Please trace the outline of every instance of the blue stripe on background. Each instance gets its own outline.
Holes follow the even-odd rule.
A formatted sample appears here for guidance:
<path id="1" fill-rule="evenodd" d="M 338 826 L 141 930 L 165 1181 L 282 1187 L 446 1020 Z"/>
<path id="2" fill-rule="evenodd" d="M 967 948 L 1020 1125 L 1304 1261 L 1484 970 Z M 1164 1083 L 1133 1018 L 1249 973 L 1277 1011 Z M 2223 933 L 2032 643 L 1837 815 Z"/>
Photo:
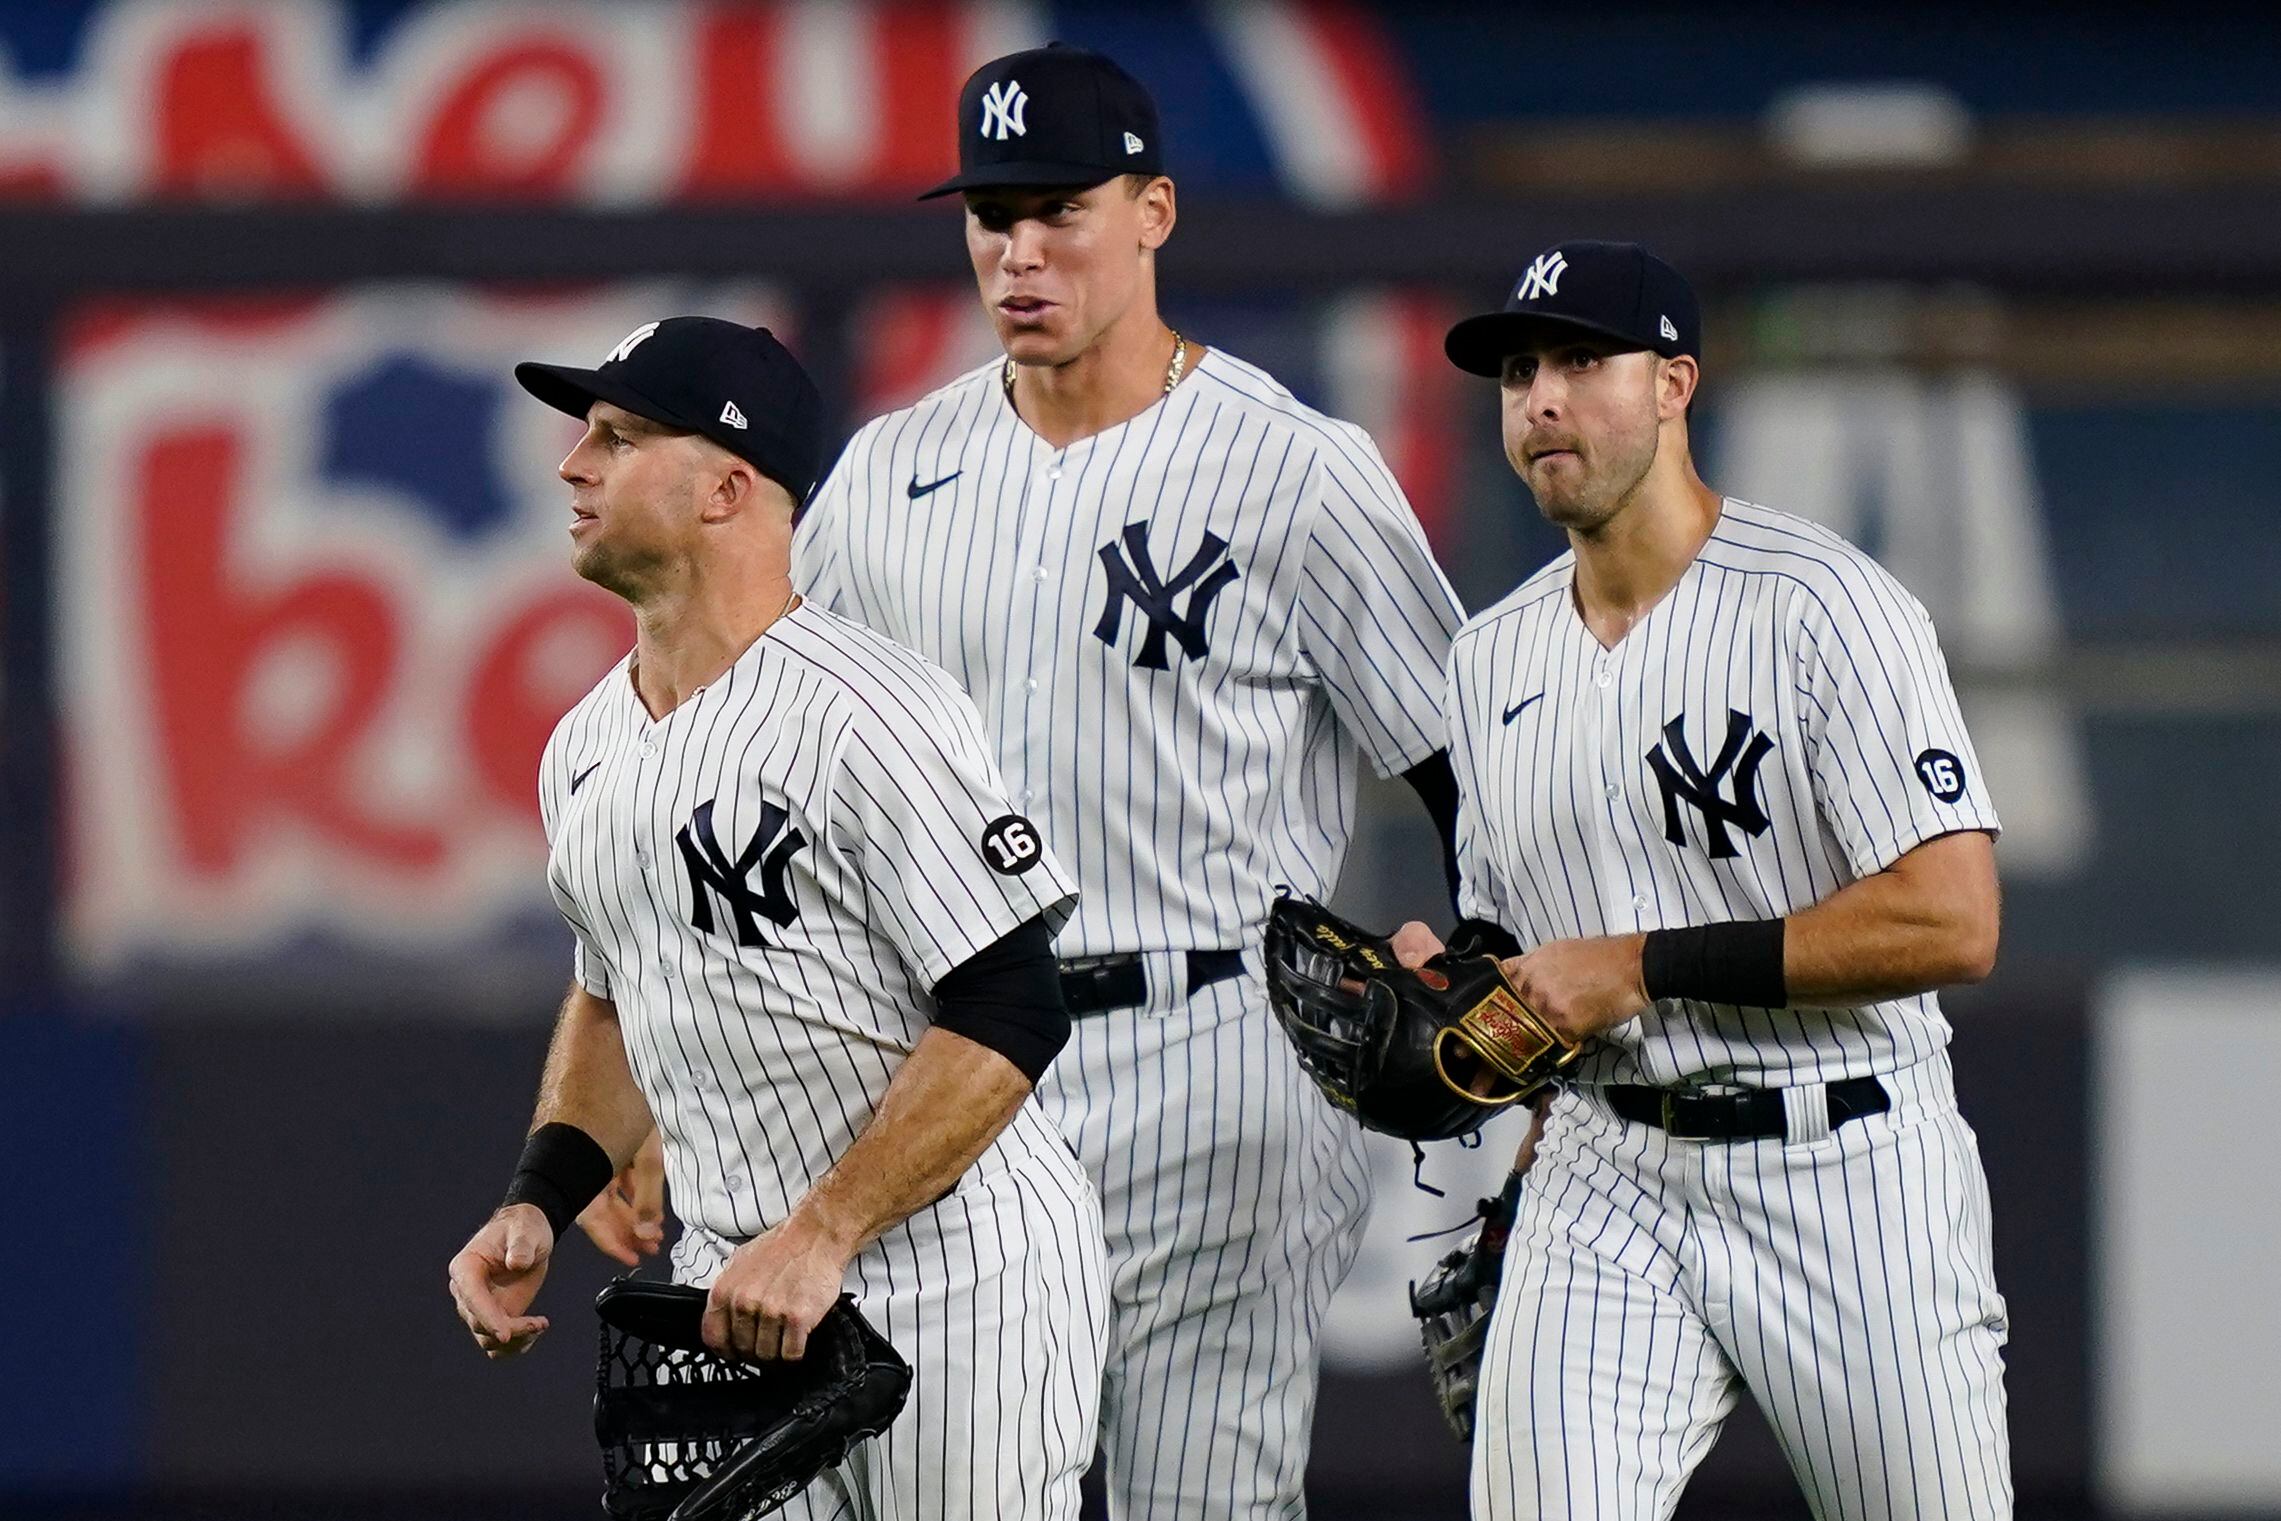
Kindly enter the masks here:
<path id="1" fill-rule="evenodd" d="M 138 1385 L 147 1206 L 144 1184 L 151 1167 L 145 1130 L 140 1032 L 122 1026 L 85 1024 L 56 1009 L 11 1007 L 0 1019 L 0 1153 L 14 1160 L 10 1181 L 13 1240 L 0 1290 L 6 1295 L 5 1374 L 0 1377 L 0 1496 L 31 1491 L 116 1488 L 133 1477 L 140 1429 Z"/>

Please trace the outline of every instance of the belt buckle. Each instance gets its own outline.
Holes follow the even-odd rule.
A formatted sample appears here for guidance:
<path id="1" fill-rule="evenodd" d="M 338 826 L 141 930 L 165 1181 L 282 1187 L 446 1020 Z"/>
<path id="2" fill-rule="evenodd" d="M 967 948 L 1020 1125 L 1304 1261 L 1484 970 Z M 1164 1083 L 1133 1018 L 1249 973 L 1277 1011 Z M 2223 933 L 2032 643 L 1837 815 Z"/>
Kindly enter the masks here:
<path id="1" fill-rule="evenodd" d="M 1712 1085 L 1692 1079 L 1658 1089 L 1659 1116 L 1662 1130 L 1674 1139 L 1699 1140 L 1709 1138 L 1698 1129 L 1683 1131 L 1679 1128 L 1678 1103 L 1687 1100 L 1715 1097 Z"/>

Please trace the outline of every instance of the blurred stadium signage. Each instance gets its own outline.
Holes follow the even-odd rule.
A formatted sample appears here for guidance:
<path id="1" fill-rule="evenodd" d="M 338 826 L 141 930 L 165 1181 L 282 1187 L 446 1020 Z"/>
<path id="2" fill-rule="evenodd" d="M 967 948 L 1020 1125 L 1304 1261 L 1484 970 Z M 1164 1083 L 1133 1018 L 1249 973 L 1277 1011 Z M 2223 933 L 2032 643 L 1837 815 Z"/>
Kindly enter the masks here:
<path id="1" fill-rule="evenodd" d="M 757 296 L 708 300 L 653 287 L 530 300 L 403 287 L 324 301 L 89 312 L 71 323 L 58 384 L 55 634 L 65 721 L 67 944 L 83 971 L 150 959 L 238 959 L 310 940 L 371 950 L 465 944 L 544 900 L 534 793 L 536 759 L 556 719 L 631 643 L 623 607 L 568 574 L 567 490 L 552 473 L 577 425 L 524 399 L 508 373 L 517 357 L 593 358 L 656 312 L 697 308 L 783 325 Z"/>
<path id="2" fill-rule="evenodd" d="M 957 93 L 966 73 L 985 59 L 1074 30 L 1117 55 L 1158 90 L 1186 182 L 1271 191 L 1328 206 L 1377 200 L 1418 186 L 1426 136 L 1403 66 L 1379 19 L 1355 4 L 1266 3 L 1113 16 L 1003 0 L 753 4 L 430 4 L 311 0 L 289 5 L 123 0 L 113 4 L 0 8 L 0 196 L 115 202 L 155 199 L 391 201 L 446 198 L 630 205 L 750 197 L 902 197 L 949 171 Z"/>

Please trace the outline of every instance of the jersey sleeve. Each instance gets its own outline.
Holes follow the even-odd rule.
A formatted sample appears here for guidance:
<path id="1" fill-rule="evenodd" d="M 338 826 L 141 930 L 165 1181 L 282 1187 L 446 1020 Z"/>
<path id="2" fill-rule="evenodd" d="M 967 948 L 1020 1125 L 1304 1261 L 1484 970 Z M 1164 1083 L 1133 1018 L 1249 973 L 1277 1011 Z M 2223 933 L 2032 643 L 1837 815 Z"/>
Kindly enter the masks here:
<path id="1" fill-rule="evenodd" d="M 562 740 L 572 718 L 565 717 L 543 751 L 539 771 L 539 799 L 543 829 L 550 854 L 568 806 L 570 791 L 568 767 L 563 753 Z M 591 942 L 589 929 L 556 893 L 558 911 L 573 932 L 572 977 L 579 986 L 597 998 L 611 999 L 611 986 L 604 960 Z"/>
<path id="2" fill-rule="evenodd" d="M 1058 930 L 1077 901 L 1073 881 L 1032 824 L 1013 809 L 971 702 L 944 674 L 913 660 L 905 708 L 891 722 L 868 709 L 851 725 L 837 755 L 829 803 L 829 837 L 833 848 L 850 862 L 868 891 L 874 922 L 928 987 L 1030 918 L 1043 916 L 1049 929 Z"/>
<path id="3" fill-rule="evenodd" d="M 859 434 L 848 446 L 804 506 L 795 527 L 792 551 L 792 577 L 794 588 L 808 600 L 835 612 L 845 613 L 844 560 L 841 542 L 848 510 L 849 481 L 854 472 L 850 462 L 865 435 Z"/>
<path id="4" fill-rule="evenodd" d="M 1374 444 L 1359 428 L 1336 423 L 1334 437 L 1317 460 L 1314 481 L 1317 498 L 1309 532 L 1297 613 L 1302 646 L 1321 675 L 1335 712 L 1383 777 L 1408 769 L 1448 743 L 1440 706 L 1444 661 L 1464 613 L 1432 555 L 1421 526 Z"/>
<path id="5" fill-rule="evenodd" d="M 1457 653 L 1453 653 L 1448 672 L 1442 709 L 1449 716 L 1452 771 L 1456 781 L 1458 797 L 1455 834 L 1455 855 L 1459 876 L 1456 908 L 1460 919 L 1484 919 L 1520 936 L 1526 925 L 1510 889 L 1491 859 L 1482 805 L 1485 790 L 1475 765 L 1478 749 L 1468 721 Z"/>
<path id="6" fill-rule="evenodd" d="M 1883 870 L 1914 847 L 1940 835 L 1963 830 L 2000 831 L 1930 616 L 1892 576 L 1865 562 L 1803 589 L 1797 626 L 1796 672 L 1817 810 L 1860 877 Z"/>

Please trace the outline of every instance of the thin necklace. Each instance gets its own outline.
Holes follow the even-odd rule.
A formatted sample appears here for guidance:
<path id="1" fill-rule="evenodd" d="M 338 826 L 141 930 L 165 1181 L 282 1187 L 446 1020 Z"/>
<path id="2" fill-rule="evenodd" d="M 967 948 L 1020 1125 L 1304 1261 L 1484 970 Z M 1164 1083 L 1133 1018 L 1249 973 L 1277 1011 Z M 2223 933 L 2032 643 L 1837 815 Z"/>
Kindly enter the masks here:
<path id="1" fill-rule="evenodd" d="M 1163 394 L 1170 395 L 1183 378 L 1187 363 L 1187 350 L 1184 336 L 1176 329 L 1172 329 L 1176 347 L 1167 368 L 1163 385 Z M 1012 399 L 1016 374 L 1016 363 L 1009 357 L 1004 362 L 1002 373 L 1002 385 L 1008 400 Z"/>

